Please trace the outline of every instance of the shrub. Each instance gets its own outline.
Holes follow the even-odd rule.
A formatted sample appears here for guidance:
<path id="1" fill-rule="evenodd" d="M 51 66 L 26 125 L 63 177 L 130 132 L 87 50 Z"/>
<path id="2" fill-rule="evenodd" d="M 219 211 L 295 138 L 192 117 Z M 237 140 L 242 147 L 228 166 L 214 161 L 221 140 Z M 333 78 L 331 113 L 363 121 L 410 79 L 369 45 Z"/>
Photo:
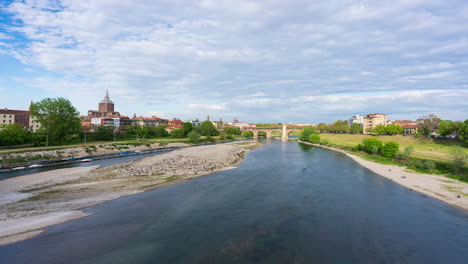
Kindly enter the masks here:
<path id="1" fill-rule="evenodd" d="M 463 148 L 459 146 L 454 146 L 456 147 L 452 147 L 449 152 L 453 162 L 452 163 L 455 172 L 459 172 L 463 167 L 466 161 L 467 157 L 467 156 L 465 153 Z"/>
<path id="2" fill-rule="evenodd" d="M 199 143 L 201 137 L 199 133 L 195 131 L 190 131 L 192 132 L 188 133 L 189 142 L 192 143 Z"/>
<path id="3" fill-rule="evenodd" d="M 220 132 L 219 135 L 219 139 L 221 140 L 225 140 L 227 138 L 227 134 L 224 132 Z"/>
<path id="4" fill-rule="evenodd" d="M 317 134 L 311 134 L 309 137 L 309 142 L 317 144 L 319 144 L 321 140 L 319 135 Z"/>
<path id="5" fill-rule="evenodd" d="M 399 144 L 395 142 L 388 142 L 382 147 L 381 154 L 382 156 L 391 158 L 395 156 L 399 149 Z"/>
<path id="6" fill-rule="evenodd" d="M 317 132 L 314 128 L 310 127 L 307 127 L 299 132 L 299 136 L 298 136 L 301 141 L 305 141 L 305 142 L 309 141 L 309 139 L 310 135 L 315 134 L 317 134 Z"/>
<path id="7" fill-rule="evenodd" d="M 405 153 L 397 153 L 398 154 L 395 154 L 394 158 L 396 159 L 394 160 L 402 161 L 407 159 L 407 157 Z"/>
<path id="8" fill-rule="evenodd" d="M 211 136 L 209 135 L 205 137 L 205 140 L 209 142 L 215 142 L 215 139 Z"/>
<path id="9" fill-rule="evenodd" d="M 235 139 L 234 135 L 231 134 L 227 134 L 226 139 L 231 140 Z"/>
<path id="10" fill-rule="evenodd" d="M 182 128 L 177 128 L 172 131 L 171 136 L 174 138 L 181 138 L 185 137 L 185 130 Z"/>
<path id="11" fill-rule="evenodd" d="M 428 170 L 431 171 L 436 167 L 436 164 L 432 161 L 428 160 L 423 163 L 423 167 Z"/>
<path id="12" fill-rule="evenodd" d="M 379 147 L 375 145 L 373 147 L 372 145 L 371 153 L 373 154 L 377 154 L 379 151 Z"/>
<path id="13" fill-rule="evenodd" d="M 321 140 L 321 143 L 319 144 L 327 146 L 331 145 L 331 142 L 329 140 L 325 139 Z"/>
<path id="14" fill-rule="evenodd" d="M 409 146 L 405 148 L 404 150 L 405 156 L 406 154 L 406 159 L 408 159 L 414 151 L 414 147 L 413 146 Z"/>
<path id="15" fill-rule="evenodd" d="M 376 154 L 382 147 L 382 142 L 374 138 L 368 138 L 363 140 L 363 148 L 362 150 L 370 154 Z"/>
<path id="16" fill-rule="evenodd" d="M 249 131 L 244 131 L 243 133 L 242 131 L 242 136 L 247 138 L 248 137 L 253 137 L 254 136 L 253 132 Z"/>

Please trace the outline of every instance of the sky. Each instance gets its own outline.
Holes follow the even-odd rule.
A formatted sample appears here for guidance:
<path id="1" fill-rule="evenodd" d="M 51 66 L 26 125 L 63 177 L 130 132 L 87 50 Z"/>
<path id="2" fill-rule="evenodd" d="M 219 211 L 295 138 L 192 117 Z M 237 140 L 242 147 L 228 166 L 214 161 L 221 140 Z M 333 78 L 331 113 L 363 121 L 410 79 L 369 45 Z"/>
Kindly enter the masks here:
<path id="1" fill-rule="evenodd" d="M 248 122 L 317 123 L 348 119 L 354 114 L 387 113 L 389 119 L 414 119 L 432 112 L 443 119 L 462 120 L 468 119 L 468 2 L 464 0 L 403 0 L 349 1 L 345 0 L 311 1 L 277 0 L 273 1 L 215 0 L 188 1 L 178 0 L 34 0 L 12 1 L 0 0 L 0 108 L 27 109 L 31 100 L 38 101 L 47 97 L 63 97 L 69 99 L 83 115 L 94 109 L 108 89 L 117 111 L 125 115 L 157 116 L 162 118 L 205 119 L 208 114 L 212 119 L 237 120 Z"/>

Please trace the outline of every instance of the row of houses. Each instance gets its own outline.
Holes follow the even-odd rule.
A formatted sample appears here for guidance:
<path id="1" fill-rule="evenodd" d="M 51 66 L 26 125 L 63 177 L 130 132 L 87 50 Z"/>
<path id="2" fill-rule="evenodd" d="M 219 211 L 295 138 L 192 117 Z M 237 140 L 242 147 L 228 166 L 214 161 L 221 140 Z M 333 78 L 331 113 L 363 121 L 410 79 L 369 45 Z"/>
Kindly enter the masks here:
<path id="1" fill-rule="evenodd" d="M 369 134 L 370 130 L 380 125 L 399 124 L 403 129 L 403 135 L 412 135 L 417 133 L 418 129 L 422 127 L 421 124 L 422 120 L 420 119 L 416 121 L 406 120 L 388 120 L 386 114 L 380 113 L 373 113 L 365 116 L 356 115 L 352 116 L 349 122 L 350 126 L 356 123 L 360 125 L 363 129 L 363 134 Z"/>
<path id="2" fill-rule="evenodd" d="M 36 132 L 41 126 L 37 119 L 31 115 L 29 111 L 25 110 L 16 110 L 5 108 L 4 109 L 0 109 L 0 130 L 2 126 L 2 125 L 17 124 L 27 131 Z"/>

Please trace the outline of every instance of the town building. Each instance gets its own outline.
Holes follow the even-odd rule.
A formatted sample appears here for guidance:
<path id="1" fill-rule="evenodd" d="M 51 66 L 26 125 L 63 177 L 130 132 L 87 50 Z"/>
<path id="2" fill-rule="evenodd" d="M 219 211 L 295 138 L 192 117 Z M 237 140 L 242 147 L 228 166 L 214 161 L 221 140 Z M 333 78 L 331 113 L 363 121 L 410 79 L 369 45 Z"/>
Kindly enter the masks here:
<path id="1" fill-rule="evenodd" d="M 417 133 L 418 129 L 422 128 L 422 126 L 415 124 L 402 124 L 404 125 L 400 125 L 403 129 L 403 134 L 406 135 L 413 135 Z"/>
<path id="2" fill-rule="evenodd" d="M 143 116 L 137 117 L 134 113 L 134 117 L 131 120 L 133 121 L 135 125 L 142 126 L 160 126 L 160 125 L 164 126 L 168 126 L 169 124 L 169 120 L 156 117 L 141 117 Z"/>
<path id="3" fill-rule="evenodd" d="M 353 115 L 349 121 L 348 121 L 350 126 L 351 126 L 356 123 L 360 125 L 362 128 L 364 125 L 364 117 L 363 117 L 359 115 L 354 115 L 354 117 Z"/>
<path id="4" fill-rule="evenodd" d="M 224 128 L 224 124 L 221 118 L 219 121 L 212 121 L 212 123 L 217 130 L 223 130 Z"/>
<path id="5" fill-rule="evenodd" d="M 299 123 L 295 124 L 295 126 L 314 126 L 314 124 L 312 123 Z"/>
<path id="6" fill-rule="evenodd" d="M 29 120 L 29 131 L 33 132 L 37 132 L 41 127 L 41 125 L 39 121 L 38 122 L 37 117 L 33 116 L 30 115 Z"/>
<path id="7" fill-rule="evenodd" d="M 386 114 L 378 113 L 372 113 L 374 114 L 369 114 L 364 117 L 363 120 L 363 132 L 364 134 L 368 134 L 370 129 L 372 129 L 379 125 L 386 125 Z"/>
<path id="8" fill-rule="evenodd" d="M 397 124 L 401 126 L 408 125 L 417 125 L 417 122 L 416 121 L 406 120 L 393 120 L 391 123 L 396 125 Z"/>
<path id="9" fill-rule="evenodd" d="M 173 131 L 174 130 L 178 128 L 183 128 L 183 125 L 171 125 L 165 128 L 165 129 L 168 133 L 172 133 Z"/>
<path id="10" fill-rule="evenodd" d="M 14 124 L 15 117 L 14 113 L 10 110 L 5 108 L 6 109 L 0 109 L 0 125 L 5 125 Z"/>
<path id="11" fill-rule="evenodd" d="M 228 122 L 227 125 L 235 127 L 238 127 L 242 129 L 249 126 L 249 123 L 245 122 L 240 122 L 235 118 L 233 122 Z"/>
<path id="12" fill-rule="evenodd" d="M 120 116 L 120 113 L 115 111 L 114 107 L 114 103 L 110 99 L 108 91 L 106 89 L 106 93 L 104 99 L 99 103 L 98 108 L 100 110 L 89 110 L 88 112 L 88 116 L 90 119 L 93 118 L 105 118 L 115 116 Z"/>
<path id="13" fill-rule="evenodd" d="M 198 118 L 195 120 L 194 120 L 191 122 L 194 127 L 198 127 L 201 126 L 201 123 Z"/>
<path id="14" fill-rule="evenodd" d="M 30 112 L 26 110 L 15 110 L 4 108 L 5 109 L 0 109 L 0 125 L 3 125 L 16 124 L 20 125 L 23 129 L 28 130 L 30 129 Z"/>
<path id="15" fill-rule="evenodd" d="M 170 119 L 168 123 L 169 125 L 170 126 L 175 126 L 182 125 L 183 123 L 180 119 L 174 118 L 171 120 Z"/>

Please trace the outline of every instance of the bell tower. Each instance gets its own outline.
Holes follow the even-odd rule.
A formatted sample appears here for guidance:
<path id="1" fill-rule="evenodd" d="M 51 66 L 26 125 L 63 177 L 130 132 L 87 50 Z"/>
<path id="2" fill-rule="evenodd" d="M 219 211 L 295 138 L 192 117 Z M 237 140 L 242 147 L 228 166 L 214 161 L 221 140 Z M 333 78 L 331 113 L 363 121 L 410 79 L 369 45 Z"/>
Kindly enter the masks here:
<path id="1" fill-rule="evenodd" d="M 104 98 L 99 104 L 99 110 L 100 112 L 113 113 L 114 111 L 114 104 L 110 99 L 108 91 L 106 89 L 106 93 Z"/>

